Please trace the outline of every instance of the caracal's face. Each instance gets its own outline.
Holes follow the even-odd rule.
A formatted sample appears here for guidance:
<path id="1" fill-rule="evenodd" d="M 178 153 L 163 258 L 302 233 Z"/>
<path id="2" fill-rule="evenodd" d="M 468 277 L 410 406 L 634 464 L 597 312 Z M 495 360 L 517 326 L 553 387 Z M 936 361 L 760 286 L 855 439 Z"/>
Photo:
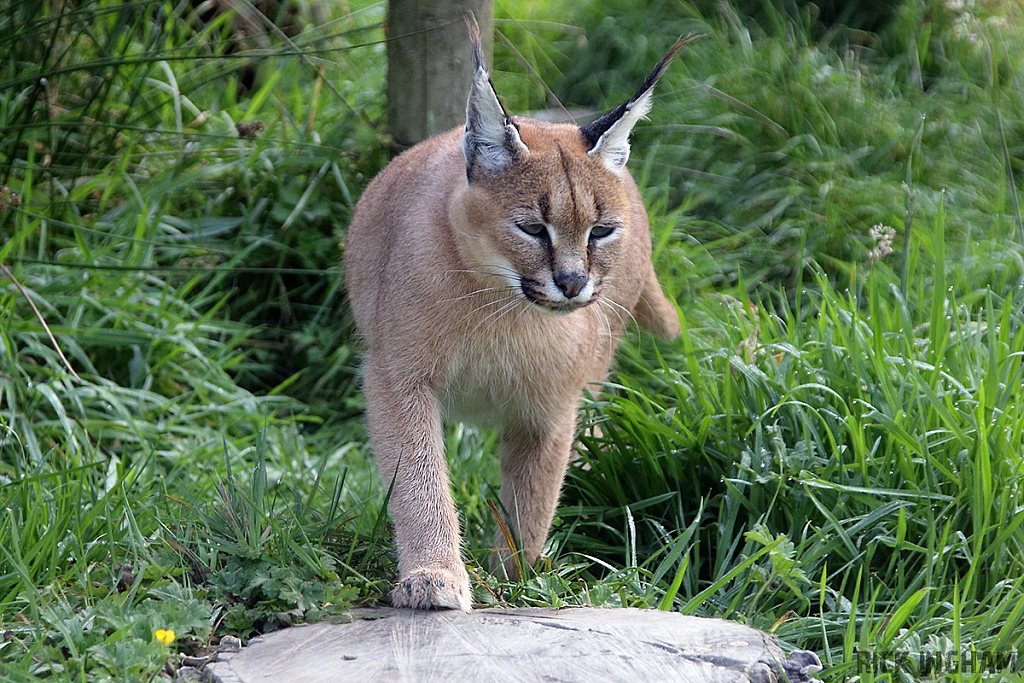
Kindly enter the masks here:
<path id="1" fill-rule="evenodd" d="M 618 176 L 598 158 L 588 155 L 585 143 L 575 126 L 539 126 L 523 120 L 520 133 L 529 153 L 504 172 L 474 177 L 463 199 L 468 200 L 465 224 L 456 226 L 471 243 L 467 249 L 477 271 L 501 281 L 500 287 L 547 313 L 566 314 L 597 302 L 614 267 L 628 226 L 629 205 Z"/>

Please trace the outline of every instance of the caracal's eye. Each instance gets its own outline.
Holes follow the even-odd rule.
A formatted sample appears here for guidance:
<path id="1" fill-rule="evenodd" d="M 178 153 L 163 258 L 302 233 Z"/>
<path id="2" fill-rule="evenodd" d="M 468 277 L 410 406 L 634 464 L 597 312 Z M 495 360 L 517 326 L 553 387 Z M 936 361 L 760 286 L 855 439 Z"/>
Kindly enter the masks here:
<path id="1" fill-rule="evenodd" d="M 541 237 L 547 235 L 547 229 L 545 225 L 540 223 L 528 223 L 524 224 L 517 224 L 517 228 L 526 234 L 532 237 Z"/>
<path id="2" fill-rule="evenodd" d="M 610 236 L 615 230 L 615 226 L 600 225 L 596 225 L 591 228 L 590 235 L 590 239 L 601 239 Z"/>

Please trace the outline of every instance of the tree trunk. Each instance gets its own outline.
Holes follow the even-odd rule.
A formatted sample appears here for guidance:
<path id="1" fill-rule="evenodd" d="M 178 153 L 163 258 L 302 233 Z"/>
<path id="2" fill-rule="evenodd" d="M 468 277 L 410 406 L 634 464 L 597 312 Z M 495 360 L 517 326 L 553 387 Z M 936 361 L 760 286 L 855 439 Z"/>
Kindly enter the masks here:
<path id="1" fill-rule="evenodd" d="M 490 56 L 493 44 L 493 0 L 390 0 L 387 20 L 388 80 L 388 113 L 391 131 L 399 146 L 410 146 L 430 136 L 464 125 L 466 104 L 472 79 L 473 61 L 472 50 L 464 17 L 471 11 L 480 25 L 485 53 Z"/>

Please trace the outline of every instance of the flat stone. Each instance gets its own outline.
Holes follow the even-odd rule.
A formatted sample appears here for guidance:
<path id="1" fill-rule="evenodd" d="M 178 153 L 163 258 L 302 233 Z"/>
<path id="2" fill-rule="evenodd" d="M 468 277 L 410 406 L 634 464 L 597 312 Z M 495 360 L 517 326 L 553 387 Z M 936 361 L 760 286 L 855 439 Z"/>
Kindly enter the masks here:
<path id="1" fill-rule="evenodd" d="M 627 681 L 707 683 L 780 683 L 787 680 L 809 682 L 821 667 L 816 655 L 806 651 L 795 651 L 788 661 L 774 637 L 732 622 L 637 609 L 543 608 L 427 612 L 379 608 L 355 611 L 352 623 L 297 626 L 254 639 L 238 653 L 219 653 L 217 661 L 207 665 L 207 676 L 216 683 L 349 683 L 421 682 L 438 683 L 547 681 L 565 683 L 591 683 Z"/>

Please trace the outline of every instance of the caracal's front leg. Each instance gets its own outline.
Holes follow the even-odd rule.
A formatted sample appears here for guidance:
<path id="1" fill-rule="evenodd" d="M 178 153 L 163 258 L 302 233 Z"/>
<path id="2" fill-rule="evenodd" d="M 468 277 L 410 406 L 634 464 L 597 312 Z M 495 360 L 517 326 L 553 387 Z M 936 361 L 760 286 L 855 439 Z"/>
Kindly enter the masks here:
<path id="1" fill-rule="evenodd" d="M 471 596 L 468 577 L 460 552 L 460 532 L 449 484 L 438 401 L 430 388 L 404 377 L 396 377 L 375 367 L 371 356 L 365 376 L 365 389 L 372 444 L 385 489 L 393 484 L 389 506 L 394 524 L 399 563 L 399 579 L 391 594 L 393 606 L 421 609 L 447 608 L 471 611 Z"/>
<path id="2" fill-rule="evenodd" d="M 542 430 L 527 427 L 507 428 L 502 437 L 501 484 L 501 499 L 509 527 L 522 552 L 521 561 L 526 565 L 532 565 L 542 552 L 557 505 L 573 442 L 576 416 L 575 403 L 571 401 L 564 414 L 548 428 Z M 514 579 L 520 575 L 503 533 L 499 529 L 495 539 L 495 551 L 491 557 L 491 569 Z"/>

